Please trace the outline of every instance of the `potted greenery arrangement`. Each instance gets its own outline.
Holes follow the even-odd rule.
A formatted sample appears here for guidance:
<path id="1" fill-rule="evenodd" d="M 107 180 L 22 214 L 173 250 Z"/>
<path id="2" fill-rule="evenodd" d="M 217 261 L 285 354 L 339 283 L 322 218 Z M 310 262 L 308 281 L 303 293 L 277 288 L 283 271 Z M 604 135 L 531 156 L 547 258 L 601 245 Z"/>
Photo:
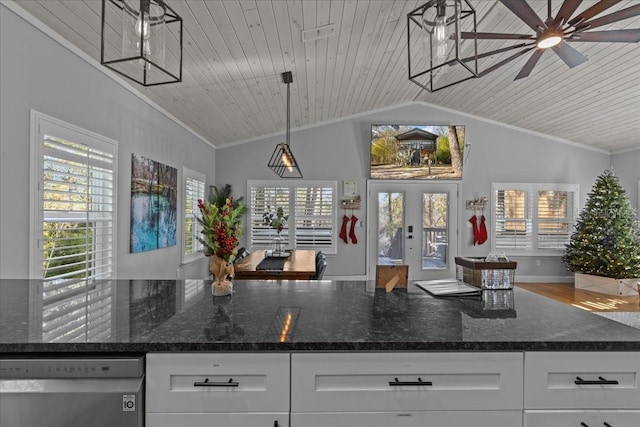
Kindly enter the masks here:
<path id="1" fill-rule="evenodd" d="M 566 263 L 569 270 L 575 272 L 575 287 L 615 295 L 636 295 L 640 278 L 640 226 L 637 217 L 619 180 L 612 171 L 607 171 L 598 177 L 589 195 L 584 208 L 579 217 L 569 243 L 566 247 L 562 260 Z"/>
<path id="2" fill-rule="evenodd" d="M 212 293 L 218 296 L 232 294 L 232 280 L 234 273 L 233 262 L 237 254 L 239 240 L 243 232 L 242 217 L 248 209 L 243 203 L 243 198 L 234 200 L 230 183 L 225 185 L 221 190 L 212 185 L 212 192 L 208 201 L 197 200 L 201 215 L 198 221 L 202 227 L 201 236 L 197 239 L 204 245 L 204 254 L 210 257 L 210 270 L 215 279 L 212 285 Z"/>
<path id="3" fill-rule="evenodd" d="M 277 231 L 277 235 L 274 240 L 273 254 L 279 254 L 283 252 L 282 245 L 283 247 L 283 240 L 280 234 L 288 220 L 289 215 L 285 215 L 282 207 L 277 207 L 274 213 L 270 211 L 270 206 L 267 206 L 267 211 L 263 215 L 263 224 L 267 225 L 276 230 Z"/>

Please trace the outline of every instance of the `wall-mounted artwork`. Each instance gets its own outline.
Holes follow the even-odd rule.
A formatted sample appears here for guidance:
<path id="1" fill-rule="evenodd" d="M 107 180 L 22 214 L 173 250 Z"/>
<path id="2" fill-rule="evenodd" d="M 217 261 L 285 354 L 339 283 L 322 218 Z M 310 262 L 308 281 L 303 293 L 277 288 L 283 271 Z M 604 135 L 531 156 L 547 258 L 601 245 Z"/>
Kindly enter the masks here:
<path id="1" fill-rule="evenodd" d="M 130 249 L 132 253 L 147 251 L 176 245 L 177 211 L 177 169 L 160 163 L 139 155 L 133 154 L 132 159 L 131 188 L 131 220 Z"/>
<path id="2" fill-rule="evenodd" d="M 370 178 L 388 180 L 462 180 L 462 172 L 466 132 L 464 125 L 439 125 L 417 124 L 413 125 L 399 124 L 372 124 L 371 129 L 370 154 Z"/>

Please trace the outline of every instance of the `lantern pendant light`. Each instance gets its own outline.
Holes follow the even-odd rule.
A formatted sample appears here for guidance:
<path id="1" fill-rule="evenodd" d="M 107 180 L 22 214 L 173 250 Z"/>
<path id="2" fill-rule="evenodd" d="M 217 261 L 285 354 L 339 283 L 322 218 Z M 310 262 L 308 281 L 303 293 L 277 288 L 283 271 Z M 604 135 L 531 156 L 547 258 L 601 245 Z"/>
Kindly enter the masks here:
<path id="1" fill-rule="evenodd" d="M 144 86 L 150 86 L 178 82 L 182 80 L 182 18 L 163 0 L 102 0 L 101 63 L 115 72 Z"/>

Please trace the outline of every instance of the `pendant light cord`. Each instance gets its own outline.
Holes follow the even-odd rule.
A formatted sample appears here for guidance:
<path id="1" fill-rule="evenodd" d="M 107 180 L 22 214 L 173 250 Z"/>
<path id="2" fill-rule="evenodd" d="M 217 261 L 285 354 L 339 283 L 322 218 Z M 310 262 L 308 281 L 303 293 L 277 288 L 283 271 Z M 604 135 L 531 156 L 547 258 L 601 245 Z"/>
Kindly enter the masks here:
<path id="1" fill-rule="evenodd" d="M 290 83 L 287 83 L 287 112 L 286 133 L 286 143 L 288 147 L 290 144 Z"/>

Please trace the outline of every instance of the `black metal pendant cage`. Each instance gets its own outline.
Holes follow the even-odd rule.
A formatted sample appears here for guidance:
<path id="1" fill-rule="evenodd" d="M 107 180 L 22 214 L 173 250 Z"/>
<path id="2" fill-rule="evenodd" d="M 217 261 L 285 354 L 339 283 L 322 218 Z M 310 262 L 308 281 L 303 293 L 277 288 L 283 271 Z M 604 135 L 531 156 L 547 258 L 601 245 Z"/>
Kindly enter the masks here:
<path id="1" fill-rule="evenodd" d="M 476 33 L 476 11 L 467 0 L 431 0 L 407 14 L 407 35 L 408 67 L 409 80 L 431 93 L 461 82 L 478 77 L 477 39 L 465 39 L 461 36 L 463 32 Z"/>
<path id="2" fill-rule="evenodd" d="M 268 163 L 268 167 L 276 173 L 280 178 L 303 178 L 302 174 L 298 164 L 290 148 L 290 85 L 293 81 L 292 74 L 291 72 L 284 72 L 282 75 L 283 81 L 287 86 L 287 110 L 286 133 L 286 142 L 280 143 L 277 145 Z"/>
<path id="3" fill-rule="evenodd" d="M 102 0 L 101 63 L 118 74 L 146 87 L 182 81 L 183 19 L 163 0 Z"/>

